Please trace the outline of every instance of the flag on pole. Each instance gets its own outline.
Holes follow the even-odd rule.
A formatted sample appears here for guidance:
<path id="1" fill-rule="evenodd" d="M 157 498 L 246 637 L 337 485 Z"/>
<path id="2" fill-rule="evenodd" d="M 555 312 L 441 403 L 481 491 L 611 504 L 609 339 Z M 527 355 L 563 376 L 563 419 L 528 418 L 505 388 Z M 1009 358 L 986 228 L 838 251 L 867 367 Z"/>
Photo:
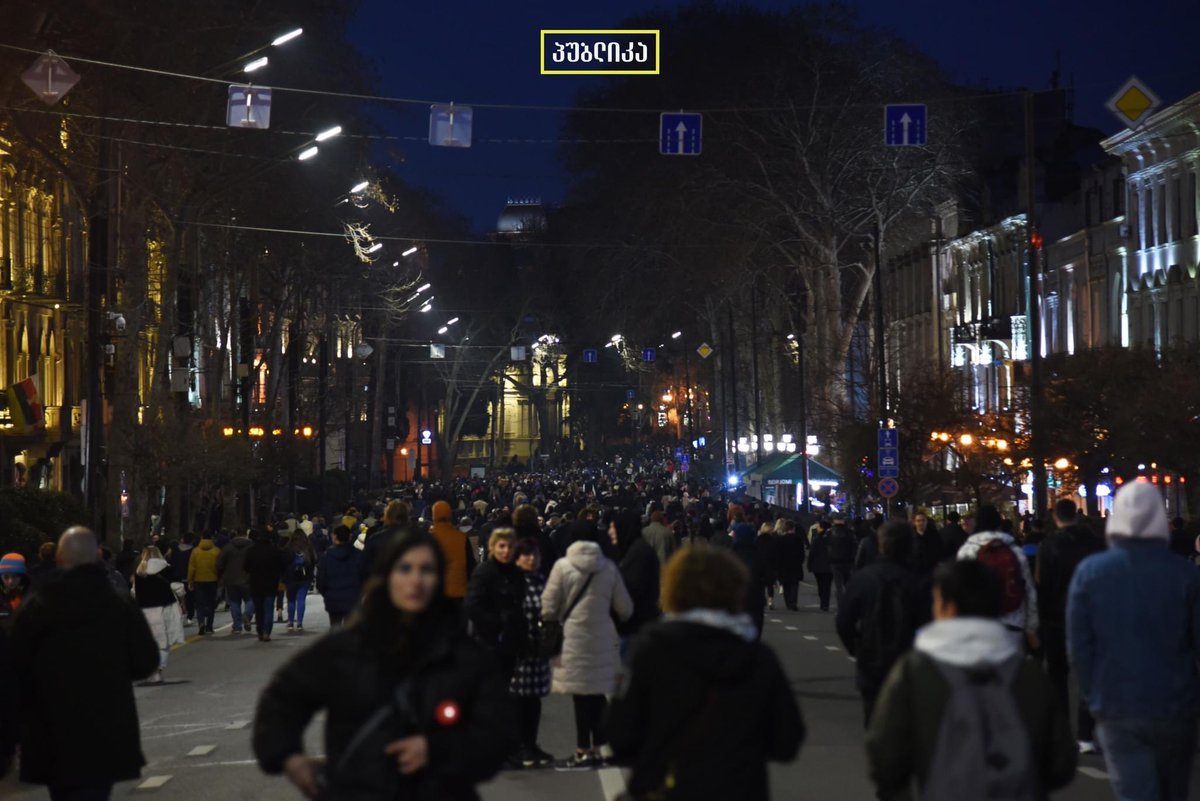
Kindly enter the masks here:
<path id="1" fill-rule="evenodd" d="M 6 389 L 6 400 L 12 422 L 14 428 L 27 431 L 43 426 L 44 422 L 43 406 L 40 402 L 40 380 L 36 374 Z"/>

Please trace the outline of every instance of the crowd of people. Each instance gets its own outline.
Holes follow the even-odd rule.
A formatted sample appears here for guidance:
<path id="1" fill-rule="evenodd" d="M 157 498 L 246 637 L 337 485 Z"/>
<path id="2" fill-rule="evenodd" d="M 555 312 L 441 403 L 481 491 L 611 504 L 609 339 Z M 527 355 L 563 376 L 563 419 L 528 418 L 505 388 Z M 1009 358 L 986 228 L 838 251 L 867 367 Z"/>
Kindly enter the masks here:
<path id="1" fill-rule="evenodd" d="M 806 736 L 801 712 L 778 657 L 761 639 L 766 610 L 799 611 L 799 584 L 811 575 L 819 604 L 855 662 L 870 775 L 882 798 L 904 797 L 914 785 L 922 798 L 1040 799 L 1072 780 L 1079 753 L 1104 752 L 1118 799 L 1186 799 L 1200 711 L 1200 576 L 1171 532 L 1157 488 L 1139 483 L 1121 488 L 1105 529 L 1094 529 L 1067 500 L 1055 505 L 1053 533 L 982 506 L 970 519 L 854 520 L 835 514 L 812 524 L 714 489 L 657 478 L 579 472 L 405 486 L 378 503 L 358 503 L 333 520 L 285 518 L 249 532 L 204 532 L 107 555 L 87 529 L 71 529 L 31 566 L 17 553 L 0 559 L 0 635 L 0 670 L 13 670 L 27 716 L 0 706 L 4 755 L 20 740 L 22 778 L 50 785 L 54 799 L 99 799 L 142 767 L 131 683 L 162 682 L 169 655 L 189 625 L 210 636 L 225 603 L 232 637 L 253 631 L 267 644 L 277 622 L 302 635 L 309 592 L 320 592 L 331 629 L 280 668 L 263 690 L 255 720 L 252 748 L 264 771 L 284 774 L 306 797 L 474 799 L 476 785 L 503 769 L 588 770 L 610 764 L 629 765 L 631 798 L 768 798 L 767 762 L 793 760 Z M 99 646 L 74 639 L 80 626 L 112 633 L 99 674 L 114 725 L 102 748 L 82 753 L 100 725 L 74 720 L 79 698 L 51 695 L 77 648 Z M 540 742 L 542 703 L 552 693 L 570 696 L 575 720 L 575 748 L 557 760 Z M 304 752 L 304 729 L 324 711 L 327 754 L 319 761 Z M 1074 734 L 1068 716 L 1072 672 L 1079 690 Z"/>

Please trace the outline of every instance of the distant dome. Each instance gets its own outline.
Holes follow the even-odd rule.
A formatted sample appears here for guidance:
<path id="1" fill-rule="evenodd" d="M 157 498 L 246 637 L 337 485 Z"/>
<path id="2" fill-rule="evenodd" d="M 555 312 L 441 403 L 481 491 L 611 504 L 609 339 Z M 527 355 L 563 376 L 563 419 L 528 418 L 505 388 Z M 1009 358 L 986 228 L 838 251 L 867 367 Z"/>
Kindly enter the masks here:
<path id="1" fill-rule="evenodd" d="M 509 198 L 497 221 L 497 232 L 501 234 L 526 234 L 539 232 L 544 230 L 547 222 L 545 213 L 540 198 L 526 199 L 517 199 Z"/>

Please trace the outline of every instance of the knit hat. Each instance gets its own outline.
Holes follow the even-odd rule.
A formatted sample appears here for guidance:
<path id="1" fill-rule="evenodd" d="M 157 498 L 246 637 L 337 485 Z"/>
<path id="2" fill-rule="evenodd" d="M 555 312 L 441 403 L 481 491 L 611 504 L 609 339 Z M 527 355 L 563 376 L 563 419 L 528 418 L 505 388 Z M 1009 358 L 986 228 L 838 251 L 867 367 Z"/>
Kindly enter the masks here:
<path id="1" fill-rule="evenodd" d="M 450 522 L 452 519 L 452 509 L 449 503 L 443 500 L 439 500 L 433 504 L 432 511 L 432 519 L 434 523 L 443 522 Z"/>
<path id="2" fill-rule="evenodd" d="M 6 554 L 0 559 L 0 575 L 23 575 L 27 573 L 26 565 L 26 561 L 23 555 L 14 552 Z"/>
<path id="3" fill-rule="evenodd" d="M 1112 512 L 1107 525 L 1106 536 L 1110 538 L 1115 536 L 1142 539 L 1169 540 L 1169 529 L 1163 499 L 1157 488 L 1147 482 L 1130 482 L 1119 489 L 1114 499 Z"/>

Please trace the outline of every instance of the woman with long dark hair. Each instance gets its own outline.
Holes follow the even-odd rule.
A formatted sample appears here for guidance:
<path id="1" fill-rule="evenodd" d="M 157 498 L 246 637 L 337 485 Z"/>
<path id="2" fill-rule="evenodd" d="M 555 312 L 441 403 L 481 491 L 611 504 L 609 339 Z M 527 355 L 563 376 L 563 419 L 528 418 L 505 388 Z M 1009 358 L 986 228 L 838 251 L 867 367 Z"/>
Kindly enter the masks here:
<path id="1" fill-rule="evenodd" d="M 506 685 L 489 652 L 463 635 L 443 595 L 444 559 L 435 539 L 417 532 L 399 539 L 381 554 L 365 590 L 362 612 L 349 626 L 330 632 L 285 665 L 273 678 L 259 700 L 252 745 L 261 767 L 270 774 L 285 773 L 307 798 L 328 798 L 340 801 L 418 799 L 472 800 L 478 798 L 474 787 L 499 771 L 516 729 Z M 304 729 L 319 710 L 326 710 L 324 762 L 305 755 L 303 744 Z"/>
<path id="2" fill-rule="evenodd" d="M 523 609 L 527 626 L 527 647 L 516 663 L 509 690 L 516 700 L 520 729 L 520 751 L 516 758 L 524 768 L 543 767 L 553 763 L 553 757 L 539 747 L 538 740 L 543 698 L 551 692 L 551 675 L 549 661 L 537 652 L 542 611 L 541 600 L 546 581 L 540 570 L 541 549 L 538 540 L 531 538 L 518 539 L 515 550 L 517 565 L 522 572 L 525 582 Z"/>
<path id="3" fill-rule="evenodd" d="M 641 517 L 636 511 L 626 510 L 619 513 L 610 523 L 608 530 L 609 538 L 616 550 L 619 571 L 633 602 L 633 615 L 617 627 L 621 637 L 622 657 L 626 654 L 632 637 L 646 624 L 660 617 L 659 598 L 661 566 L 655 551 L 642 536 Z"/>
<path id="4" fill-rule="evenodd" d="M 307 594 L 314 575 L 315 555 L 307 537 L 301 530 L 297 530 L 289 537 L 288 552 L 289 562 L 284 578 L 286 593 L 288 618 L 287 631 L 303 631 L 303 621 L 305 613 Z"/>

